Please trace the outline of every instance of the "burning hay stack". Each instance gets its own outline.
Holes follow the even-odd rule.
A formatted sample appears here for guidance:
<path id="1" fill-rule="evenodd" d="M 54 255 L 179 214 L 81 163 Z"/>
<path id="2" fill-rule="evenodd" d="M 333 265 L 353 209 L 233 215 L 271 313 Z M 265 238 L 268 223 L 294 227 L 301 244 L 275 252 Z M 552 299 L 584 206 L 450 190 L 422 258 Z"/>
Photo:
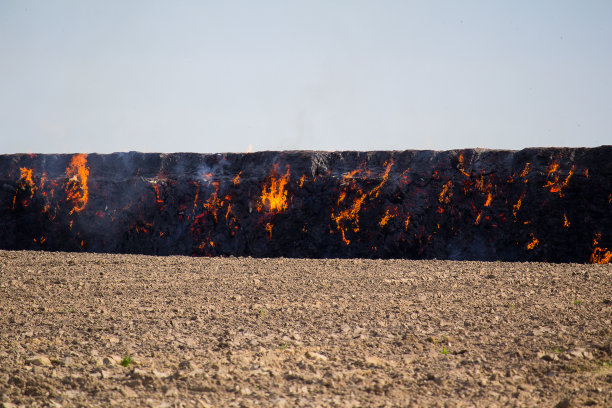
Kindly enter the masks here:
<path id="1" fill-rule="evenodd" d="M 295 151 L 236 154 L 156 154 L 134 153 L 55 155 L 0 155 L 0 249 L 30 249 L 121 253 L 246 256 L 263 257 L 339 257 L 576 262 L 609 263 L 612 259 L 612 145 L 595 148 L 536 148 L 517 151 L 482 150 L 426 151 L 330 152 Z"/>

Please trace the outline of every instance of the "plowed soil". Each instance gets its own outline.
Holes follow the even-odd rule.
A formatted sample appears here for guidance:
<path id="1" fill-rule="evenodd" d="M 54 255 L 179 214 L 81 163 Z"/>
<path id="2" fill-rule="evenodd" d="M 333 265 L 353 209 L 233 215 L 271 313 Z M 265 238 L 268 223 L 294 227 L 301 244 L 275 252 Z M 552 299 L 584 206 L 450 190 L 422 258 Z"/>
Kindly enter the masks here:
<path id="1" fill-rule="evenodd" d="M 160 257 L 115 255 L 0 251 L 0 402 L 6 406 L 76 406 L 228 407 L 273 406 L 277 407 L 464 406 L 612 407 L 612 265 L 382 260 L 334 260 Z"/>

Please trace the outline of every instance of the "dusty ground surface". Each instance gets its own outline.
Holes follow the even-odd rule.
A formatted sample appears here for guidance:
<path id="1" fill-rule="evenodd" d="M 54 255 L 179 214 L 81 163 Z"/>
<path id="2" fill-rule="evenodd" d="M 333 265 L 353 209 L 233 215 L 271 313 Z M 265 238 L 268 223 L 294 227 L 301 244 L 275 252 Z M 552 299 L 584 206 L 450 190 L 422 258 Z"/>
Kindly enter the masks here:
<path id="1" fill-rule="evenodd" d="M 541 407 L 612 406 L 612 266 L 428 261 L 315 260 L 163 257 L 0 251 L 0 405 L 9 406 L 187 406 L 325 406 L 536 406 Z"/>

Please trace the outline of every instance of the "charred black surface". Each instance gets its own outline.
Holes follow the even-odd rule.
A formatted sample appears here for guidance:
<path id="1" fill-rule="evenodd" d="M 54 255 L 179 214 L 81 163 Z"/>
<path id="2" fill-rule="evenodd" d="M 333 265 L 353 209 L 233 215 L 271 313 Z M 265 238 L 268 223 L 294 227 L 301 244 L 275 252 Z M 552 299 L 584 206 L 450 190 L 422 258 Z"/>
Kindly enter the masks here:
<path id="1" fill-rule="evenodd" d="M 128 153 L 76 155 L 0 155 L 0 249 L 33 249 L 147 254 L 224 255 L 264 257 L 344 257 L 573 262 L 609 262 L 612 253 L 612 145 L 595 148 L 536 148 L 517 151 L 476 150 L 432 151 L 326 152 L 295 151 L 240 154 L 160 154 Z"/>

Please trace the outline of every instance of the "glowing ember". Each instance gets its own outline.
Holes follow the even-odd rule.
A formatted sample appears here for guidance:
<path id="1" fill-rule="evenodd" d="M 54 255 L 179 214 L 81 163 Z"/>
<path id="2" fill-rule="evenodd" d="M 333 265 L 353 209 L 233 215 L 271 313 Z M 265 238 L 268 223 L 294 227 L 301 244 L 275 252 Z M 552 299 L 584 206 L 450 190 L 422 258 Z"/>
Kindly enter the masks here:
<path id="1" fill-rule="evenodd" d="M 539 244 L 539 240 L 532 234 L 530 234 L 531 238 L 531 241 L 526 245 L 527 250 L 533 250 Z"/>
<path id="2" fill-rule="evenodd" d="M 565 213 L 563 216 L 564 220 L 563 225 L 565 228 L 569 228 L 571 224 L 570 223 L 567 218 L 567 216 Z"/>
<path id="3" fill-rule="evenodd" d="M 331 214 L 331 218 L 336 224 L 337 230 L 341 232 L 343 242 L 347 245 L 349 245 L 350 241 L 347 237 L 347 224 L 353 224 L 353 232 L 359 232 L 359 213 L 366 199 L 373 197 L 377 197 L 381 189 L 388 179 L 390 171 L 393 165 L 393 161 L 392 159 L 388 162 L 383 163 L 386 167 L 380 183 L 367 193 L 363 193 L 361 189 L 357 188 L 356 192 L 358 196 L 349 207 L 339 212 L 337 215 L 333 212 Z M 355 170 L 344 176 L 343 180 L 347 180 L 357 174 L 358 170 Z M 346 194 L 346 190 L 339 193 L 338 204 L 344 201 Z"/>
<path id="4" fill-rule="evenodd" d="M 563 189 L 567 187 L 568 183 L 574 172 L 575 167 L 573 164 L 565 179 L 561 182 L 559 175 L 556 173 L 559 167 L 558 163 L 553 163 L 548 167 L 547 182 L 543 186 L 543 188 L 549 188 L 549 191 L 553 193 L 558 193 L 560 197 L 564 197 Z"/>
<path id="5" fill-rule="evenodd" d="M 266 223 L 265 225 L 265 229 L 268 233 L 268 240 L 271 240 L 272 237 L 273 225 L 272 223 Z"/>
<path id="6" fill-rule="evenodd" d="M 453 182 L 449 181 L 443 185 L 442 190 L 440 194 L 438 199 L 440 203 L 449 204 L 453 194 L 452 187 L 453 189 Z"/>
<path id="7" fill-rule="evenodd" d="M 391 214 L 388 208 L 385 213 L 381 219 L 379 223 L 380 227 L 384 227 L 391 219 L 397 216 L 397 208 L 394 208 L 394 212 L 392 213 Z"/>
<path id="8" fill-rule="evenodd" d="M 471 175 L 465 171 L 464 161 L 464 157 L 463 154 L 460 154 L 458 158 L 458 167 L 457 165 L 458 170 L 465 176 L 468 177 Z"/>
<path id="9" fill-rule="evenodd" d="M 242 172 L 241 170 L 233 179 L 233 181 L 232 181 L 234 185 L 238 185 L 240 182 L 240 176 Z"/>
<path id="10" fill-rule="evenodd" d="M 517 214 L 521 207 L 522 203 L 522 201 L 525 195 L 525 191 L 523 191 L 517 202 L 513 207 L 512 212 L 516 223 L 516 220 Z"/>
<path id="11" fill-rule="evenodd" d="M 70 214 L 82 211 L 87 204 L 88 198 L 88 188 L 87 181 L 89 174 L 89 170 L 86 166 L 87 162 L 87 154 L 75 154 L 72 158 L 70 163 L 66 171 L 66 177 L 69 179 L 65 186 L 65 190 L 67 194 L 67 200 L 73 203 L 73 207 L 70 212 Z"/>
<path id="12" fill-rule="evenodd" d="M 525 178 L 528 174 L 530 169 L 530 164 L 528 161 L 525 165 L 525 166 L 520 175 L 521 178 Z M 528 180 L 525 180 L 525 184 L 527 181 Z"/>
<path id="13" fill-rule="evenodd" d="M 601 233 L 596 233 L 593 242 L 593 251 L 588 262 L 592 263 L 603 264 L 608 264 L 612 259 L 612 251 L 610 251 L 606 248 L 600 248 L 598 245 L 601 238 Z"/>

